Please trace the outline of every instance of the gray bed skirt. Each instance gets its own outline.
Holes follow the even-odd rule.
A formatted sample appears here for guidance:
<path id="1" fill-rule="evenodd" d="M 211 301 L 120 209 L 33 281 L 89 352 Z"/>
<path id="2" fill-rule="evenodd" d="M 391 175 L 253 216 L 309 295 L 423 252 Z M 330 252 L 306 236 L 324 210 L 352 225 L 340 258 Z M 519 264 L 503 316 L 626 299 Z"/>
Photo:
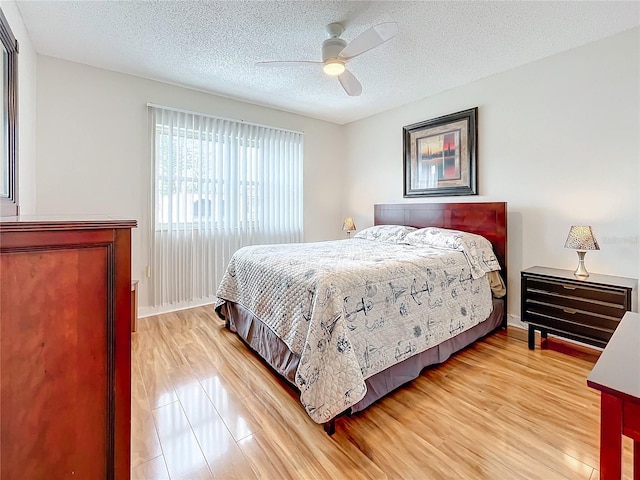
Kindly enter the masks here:
<path id="1" fill-rule="evenodd" d="M 362 410 L 395 389 L 419 376 L 421 371 L 426 367 L 444 362 L 453 354 L 486 335 L 501 325 L 504 312 L 504 300 L 493 298 L 493 313 L 483 322 L 421 353 L 417 354 L 366 379 L 367 392 L 364 398 L 350 408 L 351 412 L 354 413 Z M 238 334 L 250 348 L 256 352 L 277 372 L 295 387 L 294 379 L 299 360 L 299 356 L 291 351 L 262 321 L 240 305 L 232 302 L 225 302 L 215 310 L 227 323 L 228 328 Z"/>

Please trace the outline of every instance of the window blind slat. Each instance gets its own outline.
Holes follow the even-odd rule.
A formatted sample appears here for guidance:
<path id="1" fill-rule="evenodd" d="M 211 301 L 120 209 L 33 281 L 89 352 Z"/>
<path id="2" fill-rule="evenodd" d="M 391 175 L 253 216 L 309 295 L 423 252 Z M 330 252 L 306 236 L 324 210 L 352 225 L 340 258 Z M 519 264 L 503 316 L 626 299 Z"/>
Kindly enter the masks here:
<path id="1" fill-rule="evenodd" d="M 248 244 L 296 242 L 303 241 L 302 202 L 303 134 L 178 110 L 150 106 L 152 169 L 154 177 L 150 204 L 154 221 L 153 230 L 149 236 L 151 265 L 150 297 L 155 307 L 213 297 L 232 255 L 237 249 Z"/>

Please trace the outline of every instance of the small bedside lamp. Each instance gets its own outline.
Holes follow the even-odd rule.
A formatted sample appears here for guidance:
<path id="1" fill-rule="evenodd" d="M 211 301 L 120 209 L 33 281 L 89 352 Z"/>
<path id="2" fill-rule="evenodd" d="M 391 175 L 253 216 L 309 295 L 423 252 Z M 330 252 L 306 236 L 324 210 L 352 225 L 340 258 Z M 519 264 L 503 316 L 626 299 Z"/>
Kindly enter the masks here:
<path id="1" fill-rule="evenodd" d="M 356 227 L 354 221 L 352 217 L 348 217 L 344 219 L 342 229 L 343 231 L 347 231 L 347 235 L 349 239 L 350 238 L 350 234 L 351 232 L 356 230 Z"/>
<path id="2" fill-rule="evenodd" d="M 584 258 L 587 250 L 598 250 L 600 249 L 597 241 L 593 233 L 591 226 L 571 226 L 567 239 L 565 243 L 565 248 L 576 249 L 579 259 L 579 263 L 574 275 L 577 277 L 585 278 L 589 276 L 584 264 Z"/>

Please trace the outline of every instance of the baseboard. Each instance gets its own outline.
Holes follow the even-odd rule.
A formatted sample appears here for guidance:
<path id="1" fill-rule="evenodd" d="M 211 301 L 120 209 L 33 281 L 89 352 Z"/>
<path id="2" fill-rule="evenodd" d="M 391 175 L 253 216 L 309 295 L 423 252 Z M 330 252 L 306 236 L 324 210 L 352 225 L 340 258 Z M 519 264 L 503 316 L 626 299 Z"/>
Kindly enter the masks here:
<path id="1" fill-rule="evenodd" d="M 142 318 L 156 315 L 178 311 L 201 306 L 210 305 L 215 302 L 215 297 L 206 297 L 199 299 L 190 301 L 155 307 L 139 307 L 138 312 L 138 318 Z"/>
<path id="2" fill-rule="evenodd" d="M 528 330 L 528 325 L 524 322 L 522 322 L 519 315 L 507 314 L 507 322 L 508 326 Z"/>

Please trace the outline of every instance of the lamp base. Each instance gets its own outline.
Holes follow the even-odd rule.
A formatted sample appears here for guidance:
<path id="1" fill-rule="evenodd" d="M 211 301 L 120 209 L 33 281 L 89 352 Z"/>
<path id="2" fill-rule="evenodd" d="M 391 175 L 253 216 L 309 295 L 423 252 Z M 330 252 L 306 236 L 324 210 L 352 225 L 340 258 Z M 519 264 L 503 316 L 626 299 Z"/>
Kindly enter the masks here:
<path id="1" fill-rule="evenodd" d="M 578 250 L 577 252 L 579 260 L 579 263 L 577 268 L 574 273 L 575 276 L 581 278 L 585 278 L 589 277 L 589 274 L 585 267 L 584 260 L 586 253 L 586 251 L 582 251 Z"/>

